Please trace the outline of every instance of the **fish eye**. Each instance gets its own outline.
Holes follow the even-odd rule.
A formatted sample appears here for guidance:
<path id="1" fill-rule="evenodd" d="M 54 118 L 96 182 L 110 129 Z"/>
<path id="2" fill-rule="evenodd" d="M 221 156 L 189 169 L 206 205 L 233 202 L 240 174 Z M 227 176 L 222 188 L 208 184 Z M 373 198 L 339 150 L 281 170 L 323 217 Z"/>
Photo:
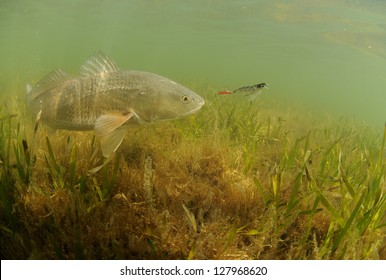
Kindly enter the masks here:
<path id="1" fill-rule="evenodd" d="M 187 103 L 189 100 L 190 99 L 186 96 L 184 96 L 181 98 L 184 103 Z"/>

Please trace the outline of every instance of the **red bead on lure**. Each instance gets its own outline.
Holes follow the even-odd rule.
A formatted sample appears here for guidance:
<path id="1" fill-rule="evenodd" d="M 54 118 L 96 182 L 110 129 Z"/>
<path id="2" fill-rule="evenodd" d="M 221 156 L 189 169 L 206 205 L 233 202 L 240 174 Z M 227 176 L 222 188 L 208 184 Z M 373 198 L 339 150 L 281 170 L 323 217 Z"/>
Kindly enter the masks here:
<path id="1" fill-rule="evenodd" d="M 228 90 L 222 90 L 224 91 L 219 91 L 216 93 L 222 95 L 229 94 L 233 94 L 233 92 Z"/>

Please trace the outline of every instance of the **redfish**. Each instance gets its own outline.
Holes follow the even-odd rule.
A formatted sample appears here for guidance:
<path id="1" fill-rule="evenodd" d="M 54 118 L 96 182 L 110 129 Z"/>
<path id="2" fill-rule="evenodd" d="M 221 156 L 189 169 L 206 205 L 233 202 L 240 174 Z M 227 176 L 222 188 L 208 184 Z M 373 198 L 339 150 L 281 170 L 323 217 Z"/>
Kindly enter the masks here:
<path id="1" fill-rule="evenodd" d="M 169 79 L 156 74 L 145 72 L 120 70 L 114 61 L 101 52 L 99 52 L 92 56 L 81 66 L 79 75 L 72 76 L 59 69 L 55 70 L 42 79 L 33 87 L 27 84 L 27 99 L 29 107 L 38 119 L 55 129 L 87 131 L 85 130 L 94 130 L 96 136 L 100 143 L 102 152 L 105 157 L 110 157 L 121 144 L 129 126 L 179 118 L 195 113 L 205 104 L 204 99 L 189 89 Z"/>

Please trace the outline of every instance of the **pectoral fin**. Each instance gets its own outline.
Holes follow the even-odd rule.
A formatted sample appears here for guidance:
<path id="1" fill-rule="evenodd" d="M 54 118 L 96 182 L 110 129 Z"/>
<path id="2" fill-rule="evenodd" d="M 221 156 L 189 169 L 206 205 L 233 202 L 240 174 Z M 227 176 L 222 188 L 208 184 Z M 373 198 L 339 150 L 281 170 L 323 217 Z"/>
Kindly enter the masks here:
<path id="1" fill-rule="evenodd" d="M 126 133 L 126 129 L 120 128 L 115 130 L 108 134 L 104 135 L 103 136 L 98 139 L 100 139 L 101 149 L 104 157 L 109 157 L 115 152 L 122 142 L 124 137 Z"/>
<path id="2" fill-rule="evenodd" d="M 122 142 L 124 137 L 126 133 L 126 129 L 121 126 L 130 119 L 134 114 L 131 112 L 121 114 L 123 113 L 113 113 L 100 116 L 96 121 L 94 126 L 95 132 L 96 137 L 99 139 L 103 156 L 108 157 L 115 152 Z"/>

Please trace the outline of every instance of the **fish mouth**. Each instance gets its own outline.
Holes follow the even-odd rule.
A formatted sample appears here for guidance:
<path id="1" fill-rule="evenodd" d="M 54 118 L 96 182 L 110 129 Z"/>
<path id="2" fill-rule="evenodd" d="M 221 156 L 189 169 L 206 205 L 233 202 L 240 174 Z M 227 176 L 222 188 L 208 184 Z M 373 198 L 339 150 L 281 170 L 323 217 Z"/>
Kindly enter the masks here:
<path id="1" fill-rule="evenodd" d="M 187 113 L 187 115 L 193 114 L 199 111 L 202 107 L 202 104 L 201 106 L 194 109 Z"/>
<path id="2" fill-rule="evenodd" d="M 199 98 L 196 102 L 196 103 L 198 106 L 194 109 L 186 113 L 185 115 L 189 115 L 193 114 L 197 112 L 202 108 L 205 103 L 204 99 L 203 98 Z"/>

